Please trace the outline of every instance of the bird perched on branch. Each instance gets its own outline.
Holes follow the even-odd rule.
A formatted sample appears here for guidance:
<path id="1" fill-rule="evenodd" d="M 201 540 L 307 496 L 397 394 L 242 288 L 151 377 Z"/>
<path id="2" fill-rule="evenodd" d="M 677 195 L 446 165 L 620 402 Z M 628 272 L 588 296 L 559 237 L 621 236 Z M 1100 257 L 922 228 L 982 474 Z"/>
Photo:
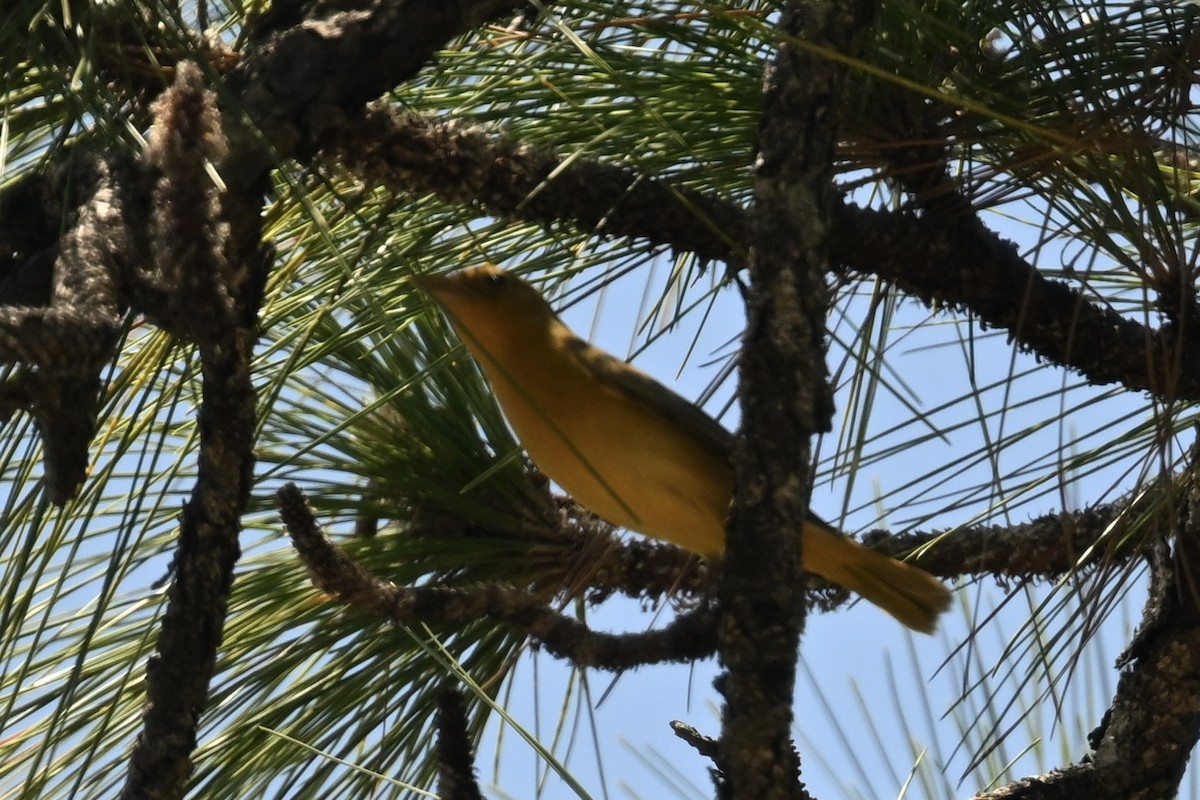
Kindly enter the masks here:
<path id="1" fill-rule="evenodd" d="M 587 343 L 570 331 L 532 285 L 495 267 L 484 266 L 445 276 L 421 276 L 413 280 L 445 309 L 452 326 L 482 368 L 509 423 L 538 467 L 585 507 L 611 523 L 673 543 L 706 556 L 718 556 L 725 547 L 725 525 L 734 484 L 731 462 L 733 435 L 702 410 L 637 369 Z M 860 595 L 912 628 L 929 634 L 950 602 L 950 591 L 930 573 L 867 548 L 837 531 L 810 512 L 803 524 L 803 565 L 807 570 Z"/>

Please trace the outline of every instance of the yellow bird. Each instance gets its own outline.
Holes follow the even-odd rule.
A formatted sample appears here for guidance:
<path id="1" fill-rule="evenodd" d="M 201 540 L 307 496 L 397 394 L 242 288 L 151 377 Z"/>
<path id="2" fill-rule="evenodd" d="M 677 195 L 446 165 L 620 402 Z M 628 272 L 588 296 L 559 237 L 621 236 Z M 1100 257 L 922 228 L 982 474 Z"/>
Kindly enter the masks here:
<path id="1" fill-rule="evenodd" d="M 734 436 L 700 409 L 639 370 L 579 339 L 558 317 L 534 287 L 511 274 L 487 265 L 446 276 L 420 276 L 414 282 L 437 300 L 488 379 L 506 417 L 536 465 L 584 506 L 612 524 L 668 541 L 705 556 L 717 556 L 724 550 L 725 526 L 734 484 L 730 458 Z M 952 597 L 944 585 L 927 572 L 861 546 L 810 513 L 803 529 L 803 561 L 805 568 L 866 598 L 909 627 L 929 634 Z"/>

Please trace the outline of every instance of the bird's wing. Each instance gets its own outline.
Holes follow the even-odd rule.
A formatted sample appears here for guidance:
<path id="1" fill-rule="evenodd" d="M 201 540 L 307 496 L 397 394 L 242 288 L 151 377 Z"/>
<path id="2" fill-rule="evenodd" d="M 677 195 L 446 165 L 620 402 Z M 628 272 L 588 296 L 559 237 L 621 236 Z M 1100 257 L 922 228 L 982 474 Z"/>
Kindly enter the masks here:
<path id="1" fill-rule="evenodd" d="M 568 345 L 575 356 L 585 362 L 604 385 L 609 386 L 627 396 L 639 406 L 650 409 L 654 413 L 686 428 L 696 436 L 698 441 L 716 457 L 728 463 L 731 457 L 734 437 L 728 430 L 698 407 L 646 374 L 573 335 Z"/>
<path id="2" fill-rule="evenodd" d="M 719 423 L 698 407 L 648 375 L 573 335 L 568 345 L 575 356 L 587 362 L 604 384 L 613 387 L 644 407 L 648 407 L 658 414 L 687 426 L 713 455 L 730 462 L 735 437 Z M 835 528 L 810 510 L 807 514 L 808 520 L 836 533 Z"/>

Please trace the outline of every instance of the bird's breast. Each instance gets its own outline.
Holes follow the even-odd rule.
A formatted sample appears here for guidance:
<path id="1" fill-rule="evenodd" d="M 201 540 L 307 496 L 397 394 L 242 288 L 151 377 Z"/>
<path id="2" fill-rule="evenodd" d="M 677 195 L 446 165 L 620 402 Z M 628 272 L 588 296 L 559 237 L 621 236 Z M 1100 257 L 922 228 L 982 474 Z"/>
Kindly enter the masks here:
<path id="1" fill-rule="evenodd" d="M 597 381 L 584 365 L 570 362 L 526 376 L 484 365 L 500 404 L 518 437 L 537 466 L 587 509 L 613 524 L 672 542 L 696 552 L 712 556 L 723 550 L 725 521 L 732 490 L 730 466 L 718 459 L 676 421 L 665 419 L 642 407 L 616 389 Z"/>

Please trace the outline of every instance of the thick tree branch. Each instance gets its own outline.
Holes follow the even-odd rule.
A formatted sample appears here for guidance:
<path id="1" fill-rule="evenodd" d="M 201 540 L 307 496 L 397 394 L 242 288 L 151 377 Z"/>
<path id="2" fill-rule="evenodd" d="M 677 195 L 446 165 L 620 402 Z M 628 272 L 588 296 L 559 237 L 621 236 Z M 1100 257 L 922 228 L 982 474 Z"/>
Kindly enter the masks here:
<path id="1" fill-rule="evenodd" d="M 208 703 L 208 688 L 222 636 L 234 566 L 239 554 L 240 521 L 248 502 L 252 476 L 256 402 L 250 370 L 257 333 L 257 315 L 265 274 L 258 214 L 230 222 L 246 211 L 237 199 L 219 196 L 202 171 L 204 160 L 219 155 L 222 136 L 212 94 L 204 86 L 200 71 L 187 63 L 179 68 L 177 84 L 160 98 L 156 108 L 156 128 L 150 139 L 149 158 L 160 169 L 159 196 L 177 200 L 154 208 L 152 252 L 170 260 L 155 273 L 177 316 L 172 328 L 196 342 L 202 363 L 202 399 L 199 415 L 200 442 L 197 480 L 181 518 L 179 541 L 172 565 L 173 575 L 156 651 L 148 666 L 143 729 L 135 743 L 121 797 L 125 800 L 180 798 L 190 776 L 200 714 Z M 172 239 L 180 234 L 189 237 L 185 243 Z"/>
<path id="2" fill-rule="evenodd" d="M 832 269 L 881 275 L 926 304 L 959 309 L 976 316 L 983 325 L 1004 329 L 1020 347 L 1040 357 L 1074 369 L 1096 385 L 1119 383 L 1131 389 L 1148 391 L 1163 399 L 1200 400 L 1200 335 L 1171 322 L 1155 330 L 1090 301 L 1066 283 L 1046 278 L 1008 243 L 971 216 L 926 218 L 910 213 L 865 209 L 834 201 L 831 226 Z M 583 230 L 600 232 L 637 238 L 744 269 L 750 236 L 746 212 L 736 204 L 641 174 L 626 166 L 576 159 L 566 165 L 550 151 L 521 144 L 505 136 L 454 122 L 372 107 L 360 127 L 345 125 L 331 140 L 327 160 L 346 164 L 371 183 L 422 194 L 432 192 L 448 202 L 473 204 L 486 213 L 539 222 L 573 224 Z"/>
<path id="3" fill-rule="evenodd" d="M 56 245 L 29 242 L 37 250 L 31 263 L 41 266 L 32 274 L 28 262 L 13 270 L 4 288 L 10 292 L 8 300 L 36 300 L 46 286 L 40 267 L 52 264 L 48 305 L 0 306 L 0 362 L 19 364 L 24 369 L 0 388 L 0 411 L 7 415 L 19 408 L 28 408 L 37 419 L 43 443 L 47 495 L 55 504 L 63 505 L 75 494 L 87 475 L 88 452 L 99 408 L 102 372 L 114 355 L 120 329 L 119 276 L 133 249 L 127 198 L 131 173 L 101 159 L 82 158 L 65 169 L 81 188 L 82 198 L 65 233 Z"/>
<path id="4" fill-rule="evenodd" d="M 1194 331 L 1170 322 L 1154 330 L 1089 301 L 1065 283 L 1046 278 L 1020 257 L 1014 246 L 987 229 L 975 218 L 924 217 L 843 206 L 837 216 L 834 255 L 846 269 L 880 275 L 927 304 L 953 306 L 975 315 L 982 324 L 1008 331 L 1011 339 L 1029 352 L 1080 372 L 1093 384 L 1120 383 L 1130 389 L 1148 391 L 1163 400 L 1200 400 L 1200 341 Z"/>
<path id="5" fill-rule="evenodd" d="M 642 237 L 654 244 L 695 253 L 699 258 L 744 266 L 747 242 L 744 217 L 739 207 L 685 187 L 652 178 L 624 165 L 577 158 L 565 164 L 553 150 L 529 145 L 478 126 L 399 110 L 382 103 L 370 106 L 361 118 L 335 132 L 321 158 L 330 166 L 346 166 L 371 185 L 384 185 L 416 194 L 432 193 L 445 201 L 516 219 L 545 223 L 564 222 L 600 235 Z"/>
<path id="6" fill-rule="evenodd" d="M 570 660 L 573 664 L 617 671 L 649 663 L 684 662 L 710 656 L 716 649 L 716 630 L 714 617 L 707 606 L 680 616 L 663 630 L 617 635 L 592 631 L 586 625 L 549 607 L 545 595 L 497 583 L 481 583 L 464 587 L 431 586 L 411 588 L 401 587 L 373 576 L 325 538 L 300 489 L 290 484 L 278 490 L 277 497 L 286 529 L 317 587 L 370 614 L 405 624 L 463 623 L 486 616 L 505 622 L 533 637 L 552 655 Z"/>
<path id="7" fill-rule="evenodd" d="M 281 26 L 261 25 L 249 53 L 226 87 L 249 117 L 223 131 L 234 136 L 230 148 L 219 147 L 213 128 L 215 113 L 195 67 L 178 66 L 176 88 L 166 91 L 156 110 L 159 137 L 150 148 L 151 161 L 162 177 L 155 191 L 150 242 L 155 265 L 127 287 L 125 302 L 138 301 L 139 310 L 199 347 L 203 377 L 198 475 L 191 499 L 184 509 L 167 613 L 147 679 L 148 704 L 123 791 L 124 798 L 171 798 L 181 796 L 191 769 L 191 754 L 221 638 L 233 568 L 239 553 L 238 535 L 251 484 L 256 403 L 249 372 L 266 265 L 261 246 L 261 205 L 267 171 L 287 156 L 311 152 L 343 115 L 415 73 L 438 47 L 492 15 L 517 4 L 503 0 L 407 0 L 276 5 L 283 17 L 298 12 Z M 50 497 L 61 503 L 81 481 L 95 412 L 75 405 L 97 395 L 98 379 L 89 375 L 86 383 L 57 381 L 53 398 L 37 380 L 22 378 L 0 400 L 0 414 L 32 402 L 47 439 L 47 473 Z M 43 237 L 24 238 L 0 235 L 4 272 L 0 288 L 11 302 L 37 299 L 54 246 Z M 38 337 L 28 335 L 31 322 L 52 320 L 58 311 L 13 311 L 13 347 L 19 357 L 39 358 Z M 220 208 L 213 203 L 203 161 L 218 162 L 228 191 Z M 70 426 L 68 458 L 57 458 L 54 436 Z M 91 284 L 74 287 L 96 294 L 90 302 L 116 302 L 115 280 L 111 291 L 97 293 Z M 105 345 L 114 335 L 86 337 L 92 346 Z M 94 268 L 111 267 L 109 258 L 94 258 Z M 115 333 L 106 307 L 104 334 Z M 113 223 L 102 232 L 117 234 L 126 228 Z M 73 240 L 65 241 L 60 258 L 68 257 Z M 40 363 L 38 376 L 53 373 Z"/>
<path id="8" fill-rule="evenodd" d="M 326 2 L 278 4 L 252 28 L 248 53 L 230 77 L 227 85 L 252 125 L 233 132 L 234 145 L 223 172 L 236 194 L 241 187 L 257 185 L 266 171 L 289 157 L 309 158 L 332 131 L 337 130 L 368 101 L 378 97 L 414 75 L 429 62 L 431 55 L 453 38 L 524 4 L 524 0 L 337 0 Z"/>
<path id="9" fill-rule="evenodd" d="M 874 530 L 863 536 L 864 542 L 893 557 L 911 556 L 911 561 L 933 574 L 949 578 L 977 575 L 1026 578 L 1059 576 L 1080 567 L 1114 563 L 1145 556 L 1147 543 L 1158 536 L 1152 531 L 1160 515 L 1175 503 L 1175 487 L 1164 481 L 1161 487 L 1110 503 L 1079 511 L 1066 511 L 1043 515 L 1028 522 L 1005 526 L 972 526 L 949 532 L 934 531 L 900 534 Z"/>
<path id="10" fill-rule="evenodd" d="M 1113 702 L 1100 725 L 1089 737 L 1095 752 L 1075 765 L 1046 774 L 1022 779 L 994 791 L 977 795 L 976 800 L 1158 800 L 1175 796 L 1192 751 L 1200 737 L 1200 598 L 1191 582 L 1199 567 L 1195 530 L 1178 540 L 1177 551 L 1172 555 L 1165 544 L 1160 545 L 1152 562 L 1152 584 L 1141 628 L 1118 666 L 1124 667 Z"/>
<path id="11" fill-rule="evenodd" d="M 718 585 L 723 706 L 718 759 L 721 796 L 733 800 L 797 800 L 808 796 L 799 778 L 800 761 L 791 743 L 792 709 L 796 662 L 804 613 L 800 531 L 808 509 L 810 437 L 829 428 L 834 405 L 825 362 L 825 322 L 828 312 L 829 229 L 834 152 L 845 65 L 813 54 L 790 40 L 801 37 L 837 52 L 848 52 L 874 15 L 874 0 L 840 3 L 794 0 L 784 9 L 779 24 L 782 43 L 764 77 L 764 100 L 756 165 L 748 323 L 739 359 L 742 426 L 733 455 L 735 490 L 727 531 L 727 547 Z"/>
<path id="12" fill-rule="evenodd" d="M 469 732 L 467 709 L 461 694 L 457 689 L 447 686 L 441 692 L 435 724 L 437 729 L 438 787 L 438 797 L 442 800 L 483 800 L 474 771 L 474 753 Z"/>

